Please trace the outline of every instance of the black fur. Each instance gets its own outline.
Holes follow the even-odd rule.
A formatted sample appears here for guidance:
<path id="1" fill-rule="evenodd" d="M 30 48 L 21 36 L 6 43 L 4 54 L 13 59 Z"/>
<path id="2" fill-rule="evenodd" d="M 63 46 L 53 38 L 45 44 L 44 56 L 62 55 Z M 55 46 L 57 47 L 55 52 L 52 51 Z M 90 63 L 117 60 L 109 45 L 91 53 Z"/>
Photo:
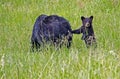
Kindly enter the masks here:
<path id="1" fill-rule="evenodd" d="M 71 34 L 72 30 L 71 27 L 69 23 L 65 18 L 55 15 L 49 15 L 51 16 L 44 15 L 40 15 L 36 20 L 35 24 L 34 25 L 31 39 L 32 47 L 33 52 L 35 47 L 37 50 L 38 50 L 42 44 L 46 43 L 47 42 L 53 42 L 55 44 L 60 44 L 65 37 L 67 40 L 67 47 L 69 48 L 71 44 L 72 38 L 72 32 Z"/>

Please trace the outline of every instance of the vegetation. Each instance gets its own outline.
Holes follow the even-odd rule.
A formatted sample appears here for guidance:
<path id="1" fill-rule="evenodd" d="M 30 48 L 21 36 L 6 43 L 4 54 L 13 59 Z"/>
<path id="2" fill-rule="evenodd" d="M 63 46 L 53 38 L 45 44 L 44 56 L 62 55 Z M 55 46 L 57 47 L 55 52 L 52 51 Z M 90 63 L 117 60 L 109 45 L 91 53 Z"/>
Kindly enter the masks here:
<path id="1" fill-rule="evenodd" d="M 118 0 L 0 0 L 0 79 L 119 79 L 120 77 L 120 16 L 119 18 L 120 10 L 120 1 Z M 40 14 L 48 14 L 46 15 L 56 14 L 65 17 L 70 22 L 72 29 L 76 29 L 80 27 L 81 26 L 81 22 L 80 17 L 82 16 L 86 16 L 88 17 L 92 15 L 94 16 L 93 23 L 93 25 L 95 33 L 97 40 L 97 47 L 95 50 L 86 48 L 85 45 L 84 41 L 81 40 L 81 35 L 74 35 L 73 38 L 73 42 L 71 48 L 69 49 L 63 46 L 61 49 L 56 49 L 52 46 L 48 45 L 39 52 L 35 52 L 35 53 L 30 52 L 30 40 L 33 27 L 34 23 L 36 19 Z"/>

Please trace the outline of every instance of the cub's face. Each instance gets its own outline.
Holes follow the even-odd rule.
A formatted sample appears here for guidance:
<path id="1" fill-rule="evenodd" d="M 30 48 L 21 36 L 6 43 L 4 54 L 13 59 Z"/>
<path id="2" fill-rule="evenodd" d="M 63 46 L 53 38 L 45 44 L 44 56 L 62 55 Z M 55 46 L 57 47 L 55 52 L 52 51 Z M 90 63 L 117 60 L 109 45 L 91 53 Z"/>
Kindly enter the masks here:
<path id="1" fill-rule="evenodd" d="M 88 28 L 92 25 L 93 16 L 88 17 L 90 18 L 85 18 L 83 15 L 81 18 L 83 26 L 83 27 Z"/>

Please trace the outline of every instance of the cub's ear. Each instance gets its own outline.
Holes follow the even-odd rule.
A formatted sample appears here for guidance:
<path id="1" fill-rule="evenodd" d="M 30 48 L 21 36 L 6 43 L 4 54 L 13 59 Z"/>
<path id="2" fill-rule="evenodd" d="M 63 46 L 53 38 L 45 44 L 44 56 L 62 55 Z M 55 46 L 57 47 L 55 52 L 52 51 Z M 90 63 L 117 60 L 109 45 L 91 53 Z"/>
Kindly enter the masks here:
<path id="1" fill-rule="evenodd" d="M 90 16 L 91 21 L 93 18 L 93 16 Z"/>
<path id="2" fill-rule="evenodd" d="M 84 20 L 86 18 L 83 16 L 81 16 L 81 20 Z"/>

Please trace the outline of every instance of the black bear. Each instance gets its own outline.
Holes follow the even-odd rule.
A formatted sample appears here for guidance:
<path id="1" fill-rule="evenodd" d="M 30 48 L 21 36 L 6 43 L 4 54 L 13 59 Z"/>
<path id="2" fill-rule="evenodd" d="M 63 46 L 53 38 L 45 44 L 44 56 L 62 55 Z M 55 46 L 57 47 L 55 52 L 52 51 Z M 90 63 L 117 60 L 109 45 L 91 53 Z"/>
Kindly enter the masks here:
<path id="1" fill-rule="evenodd" d="M 47 42 L 51 42 L 56 45 L 56 44 L 60 44 L 60 46 L 63 42 L 64 41 L 68 42 L 66 43 L 65 43 L 68 48 L 71 46 L 72 38 L 72 32 L 71 34 L 72 30 L 71 27 L 68 21 L 64 18 L 57 15 L 49 15 L 51 16 L 43 15 L 43 14 L 41 15 L 37 18 L 33 28 L 31 40 L 32 46 L 32 48 L 33 52 L 35 47 L 37 50 L 41 47 L 40 46 Z"/>
<path id="2" fill-rule="evenodd" d="M 86 47 L 90 48 L 88 47 L 92 46 L 96 47 L 97 46 L 96 42 L 96 38 L 95 37 L 93 28 L 92 24 L 93 16 L 91 16 L 87 18 L 86 18 L 83 16 L 81 16 L 82 24 L 82 26 L 78 29 L 72 31 L 73 34 L 78 34 L 82 33 L 83 34 L 81 39 L 85 41 Z"/>

